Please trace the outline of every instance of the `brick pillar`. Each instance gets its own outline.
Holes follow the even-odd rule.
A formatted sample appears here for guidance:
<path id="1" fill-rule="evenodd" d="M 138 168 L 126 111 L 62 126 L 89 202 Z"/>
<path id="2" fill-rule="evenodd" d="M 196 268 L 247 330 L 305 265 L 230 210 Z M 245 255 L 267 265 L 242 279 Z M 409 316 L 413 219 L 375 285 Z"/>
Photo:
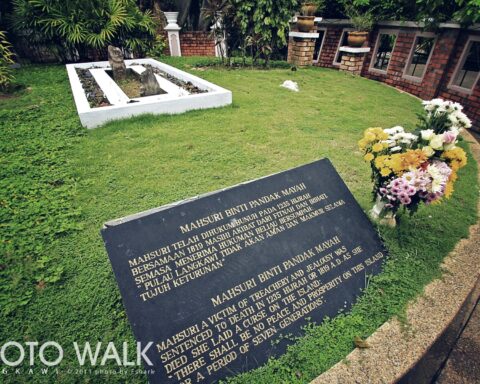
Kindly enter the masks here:
<path id="1" fill-rule="evenodd" d="M 315 46 L 315 41 L 319 36 L 319 34 L 315 32 L 311 32 L 307 33 L 293 31 L 289 33 L 289 40 L 287 62 L 299 67 L 308 66 L 313 64 L 313 57 Z"/>
<path id="2" fill-rule="evenodd" d="M 348 47 L 340 47 L 340 51 L 343 52 L 339 69 L 356 75 L 361 75 L 366 55 L 370 51 L 369 47 L 362 48 Z"/>

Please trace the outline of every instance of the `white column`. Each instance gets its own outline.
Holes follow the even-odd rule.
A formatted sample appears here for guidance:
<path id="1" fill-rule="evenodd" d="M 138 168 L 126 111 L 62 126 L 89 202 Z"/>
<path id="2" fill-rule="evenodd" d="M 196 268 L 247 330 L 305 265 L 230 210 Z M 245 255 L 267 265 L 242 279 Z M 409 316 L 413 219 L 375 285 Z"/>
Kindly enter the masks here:
<path id="1" fill-rule="evenodd" d="M 168 34 L 168 39 L 170 51 L 170 56 L 182 56 L 181 54 L 180 39 L 179 32 L 181 28 L 177 23 L 178 12 L 164 12 L 167 19 L 168 23 L 165 29 Z"/>

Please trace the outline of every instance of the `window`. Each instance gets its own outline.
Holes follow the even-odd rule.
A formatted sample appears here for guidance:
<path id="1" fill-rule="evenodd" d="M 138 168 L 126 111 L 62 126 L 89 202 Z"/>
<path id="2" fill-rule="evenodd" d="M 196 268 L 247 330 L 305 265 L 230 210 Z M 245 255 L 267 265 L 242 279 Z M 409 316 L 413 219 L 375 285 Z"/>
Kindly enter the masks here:
<path id="1" fill-rule="evenodd" d="M 474 37 L 469 40 L 466 45 L 450 85 L 464 91 L 471 91 L 478 80 L 480 73 L 480 37 Z"/>
<path id="2" fill-rule="evenodd" d="M 348 44 L 348 32 L 354 30 L 350 28 L 346 28 L 344 29 L 343 29 L 341 37 L 338 45 L 337 50 L 333 64 L 334 65 L 340 65 L 342 57 L 344 53 L 338 49 L 343 46 L 347 46 Z"/>
<path id="3" fill-rule="evenodd" d="M 318 63 L 323 45 L 324 40 L 326 33 L 326 29 L 320 29 L 316 31 L 319 33 L 319 37 L 316 39 L 314 53 L 313 57 L 313 61 L 314 63 Z"/>
<path id="4" fill-rule="evenodd" d="M 392 32 L 383 32 L 381 30 L 378 36 L 374 53 L 371 60 L 370 69 L 385 72 L 387 72 L 388 67 L 394 48 L 396 40 L 396 33 Z"/>
<path id="5" fill-rule="evenodd" d="M 407 64 L 406 69 L 404 74 L 417 80 L 422 79 L 425 73 L 433 48 L 435 42 L 435 38 L 433 37 L 422 35 L 417 35 L 415 39 L 410 58 Z"/>

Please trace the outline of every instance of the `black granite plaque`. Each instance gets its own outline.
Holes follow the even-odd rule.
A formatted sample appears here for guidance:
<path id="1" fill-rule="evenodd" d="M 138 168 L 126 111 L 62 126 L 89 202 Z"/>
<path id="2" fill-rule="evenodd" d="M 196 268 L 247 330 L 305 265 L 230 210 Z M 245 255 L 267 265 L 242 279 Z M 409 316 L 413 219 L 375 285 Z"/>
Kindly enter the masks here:
<path id="1" fill-rule="evenodd" d="M 271 356 L 284 352 L 287 341 L 272 343 L 287 334 L 298 335 L 308 320 L 319 322 L 326 316 L 335 316 L 340 310 L 349 308 L 365 286 L 368 275 L 379 273 L 385 251 L 373 227 L 330 162 L 325 159 L 224 190 L 166 206 L 105 224 L 102 234 L 136 339 L 144 344 L 155 342 L 146 355 L 154 365 L 150 378 L 151 383 L 209 383 L 260 366 Z"/>

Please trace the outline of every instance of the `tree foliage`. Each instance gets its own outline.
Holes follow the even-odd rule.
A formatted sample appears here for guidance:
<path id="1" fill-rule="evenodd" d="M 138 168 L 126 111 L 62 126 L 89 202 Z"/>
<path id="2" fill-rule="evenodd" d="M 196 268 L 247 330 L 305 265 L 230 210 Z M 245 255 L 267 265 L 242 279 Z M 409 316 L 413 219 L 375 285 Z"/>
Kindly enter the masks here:
<path id="1" fill-rule="evenodd" d="M 7 40 L 5 32 L 0 31 L 0 91 L 6 90 L 12 82 L 14 78 L 11 71 L 10 66 L 13 62 L 13 54 L 11 50 L 11 45 Z"/>
<path id="2" fill-rule="evenodd" d="M 155 26 L 149 10 L 143 12 L 138 8 L 135 0 L 81 0 L 13 0 L 13 11 L 10 17 L 10 23 L 12 28 L 17 34 L 22 35 L 30 42 L 40 44 L 46 42 L 51 42 L 69 51 L 71 55 L 82 55 L 87 48 L 99 49 L 111 44 L 123 47 L 131 51 L 145 51 L 153 38 L 155 31 Z"/>
<path id="3" fill-rule="evenodd" d="M 298 0 L 230 0 L 235 8 L 235 21 L 242 37 L 242 46 L 245 53 L 248 46 L 256 60 L 256 53 L 265 59 L 265 64 L 268 65 L 272 52 L 285 46 L 287 42 L 286 38 L 289 26 L 289 21 L 294 13 L 298 8 Z"/>
<path id="4" fill-rule="evenodd" d="M 480 0 L 377 0 L 340 0 L 345 9 L 351 6 L 362 12 L 370 12 L 374 14 L 377 20 L 410 20 L 425 21 L 429 24 L 438 24 L 439 22 L 452 21 L 467 25 L 480 21 Z"/>

